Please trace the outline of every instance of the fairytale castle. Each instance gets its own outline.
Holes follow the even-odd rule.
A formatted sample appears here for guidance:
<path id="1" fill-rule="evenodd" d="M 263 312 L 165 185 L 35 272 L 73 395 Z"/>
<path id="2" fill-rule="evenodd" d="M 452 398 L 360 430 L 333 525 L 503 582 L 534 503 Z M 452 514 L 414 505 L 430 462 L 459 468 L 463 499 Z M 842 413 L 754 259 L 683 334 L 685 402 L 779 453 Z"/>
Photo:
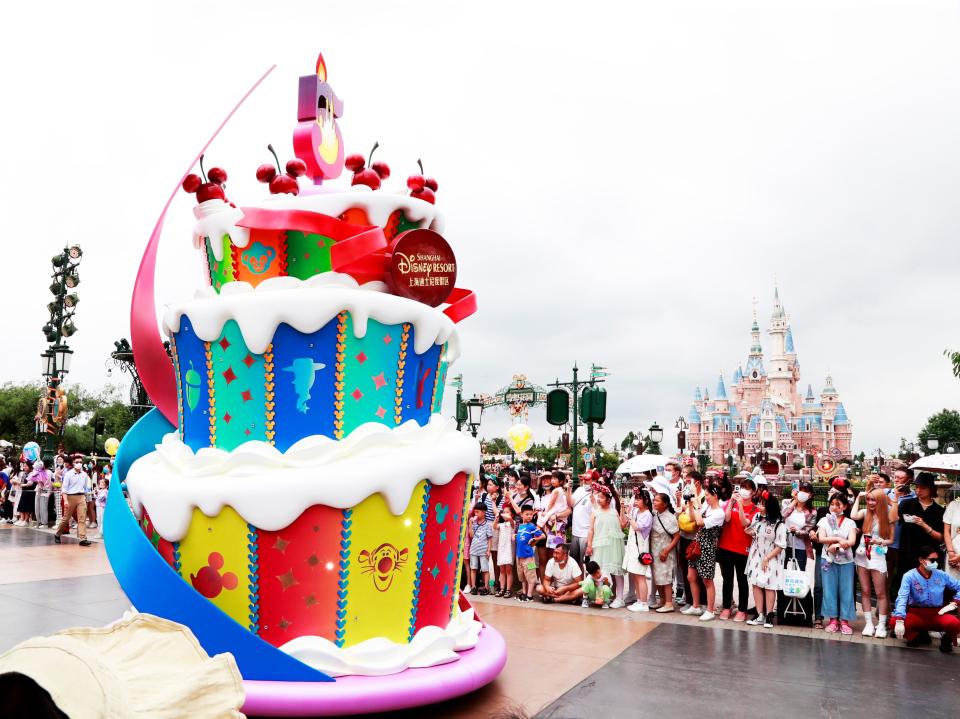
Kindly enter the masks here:
<path id="1" fill-rule="evenodd" d="M 745 456 L 765 450 L 772 457 L 786 453 L 788 467 L 806 452 L 846 457 L 850 455 L 852 426 L 830 376 L 826 377 L 826 385 L 817 399 L 810 384 L 802 397 L 800 389 L 800 369 L 789 319 L 780 301 L 779 292 L 775 288 L 774 307 L 768 332 L 772 342 L 772 353 L 765 359 L 760 342 L 760 332 L 755 308 L 753 314 L 752 343 L 745 367 L 738 364 L 728 393 L 721 373 L 714 397 L 697 387 L 689 416 L 690 429 L 687 446 L 694 451 L 704 444 L 712 462 L 723 463 L 729 450 L 738 455 L 738 441 L 743 441 Z"/>

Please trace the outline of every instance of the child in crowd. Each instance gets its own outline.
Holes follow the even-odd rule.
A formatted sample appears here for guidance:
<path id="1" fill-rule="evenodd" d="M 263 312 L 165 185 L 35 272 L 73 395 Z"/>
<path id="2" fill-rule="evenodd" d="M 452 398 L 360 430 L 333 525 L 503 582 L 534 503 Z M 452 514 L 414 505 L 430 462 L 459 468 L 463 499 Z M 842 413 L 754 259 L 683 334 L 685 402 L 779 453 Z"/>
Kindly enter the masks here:
<path id="1" fill-rule="evenodd" d="M 611 576 L 602 572 L 600 565 L 592 560 L 586 563 L 586 576 L 581 584 L 584 594 L 582 602 L 582 607 L 588 607 L 592 604 L 599 606 L 604 609 L 610 608 L 613 593 Z"/>
<path id="2" fill-rule="evenodd" d="M 101 530 L 98 535 L 101 539 L 103 536 L 102 525 L 109 488 L 109 478 L 101 477 L 98 482 L 98 487 L 95 493 L 95 502 L 97 510 L 97 514 L 100 519 L 101 526 Z"/>
<path id="3" fill-rule="evenodd" d="M 474 595 L 478 594 L 485 595 L 489 594 L 488 584 L 489 580 L 493 532 L 492 523 L 486 520 L 487 505 L 482 502 L 477 502 L 473 508 L 473 518 L 470 523 L 469 529 L 470 545 L 469 553 L 471 594 Z M 478 590 L 477 579 L 477 572 L 478 568 L 482 573 L 482 585 Z"/>
<path id="4" fill-rule="evenodd" d="M 540 513 L 537 524 L 542 528 L 547 530 L 549 535 L 548 542 L 548 547 L 553 548 L 558 545 L 565 542 L 566 524 L 560 516 L 568 510 L 565 488 L 565 476 L 559 472 L 554 472 L 550 478 L 551 490 L 544 510 Z"/>
<path id="5" fill-rule="evenodd" d="M 538 581 L 537 573 L 538 565 L 535 544 L 546 536 L 533 522 L 534 508 L 529 504 L 522 504 L 521 509 L 521 517 L 522 523 L 517 527 L 516 542 L 516 549 L 518 574 L 522 588 L 516 599 L 521 602 L 531 601 Z"/>
<path id="6" fill-rule="evenodd" d="M 496 560 L 497 581 L 499 588 L 496 593 L 496 597 L 512 598 L 515 529 L 514 512 L 511 504 L 508 500 L 503 505 L 494 522 L 495 533 L 498 537 Z"/>

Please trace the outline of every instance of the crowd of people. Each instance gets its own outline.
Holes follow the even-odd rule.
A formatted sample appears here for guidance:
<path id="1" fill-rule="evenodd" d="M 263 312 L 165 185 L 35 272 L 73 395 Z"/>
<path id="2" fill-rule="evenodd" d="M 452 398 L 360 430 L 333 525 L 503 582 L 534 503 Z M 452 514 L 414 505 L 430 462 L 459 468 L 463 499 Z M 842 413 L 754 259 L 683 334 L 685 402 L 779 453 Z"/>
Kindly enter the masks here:
<path id="1" fill-rule="evenodd" d="M 560 469 L 533 476 L 513 470 L 475 482 L 468 532 L 467 592 L 528 601 L 576 603 L 593 608 L 692 615 L 704 622 L 727 620 L 770 629 L 784 612 L 807 617 L 814 628 L 851 636 L 859 584 L 864 636 L 884 638 L 893 633 L 912 646 L 931 641 L 929 632 L 940 632 L 940 649 L 947 653 L 957 644 L 960 622 L 953 598 L 960 590 L 960 496 L 945 507 L 936 501 L 935 475 L 903 468 L 871 474 L 860 493 L 843 477 L 829 483 L 825 506 L 814 506 L 815 484 L 801 479 L 782 497 L 761 474 L 709 472 L 704 476 L 689 463 L 669 461 L 662 474 L 646 473 L 621 495 L 610 475 L 588 470 L 574 490 Z M 718 570 L 723 585 L 718 598 L 715 583 Z M 805 598 L 810 612 L 796 605 Z"/>
<path id="2" fill-rule="evenodd" d="M 60 537 L 76 528 L 80 546 L 90 546 L 91 542 L 87 539 L 87 529 L 99 529 L 98 520 L 102 521 L 107 498 L 112 467 L 108 464 L 101 467 L 79 455 L 67 456 L 59 453 L 48 468 L 44 460 L 39 459 L 31 463 L 22 459 L 15 465 L 6 460 L 0 466 L 0 522 L 22 527 L 55 528 L 54 540 L 60 544 Z"/>

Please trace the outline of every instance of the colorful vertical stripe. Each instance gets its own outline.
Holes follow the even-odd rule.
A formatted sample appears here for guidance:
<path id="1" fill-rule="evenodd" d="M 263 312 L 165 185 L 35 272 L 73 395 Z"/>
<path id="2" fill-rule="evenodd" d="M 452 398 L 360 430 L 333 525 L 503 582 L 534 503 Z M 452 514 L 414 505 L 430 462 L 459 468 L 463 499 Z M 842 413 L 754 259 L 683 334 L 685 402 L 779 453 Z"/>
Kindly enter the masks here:
<path id="1" fill-rule="evenodd" d="M 334 385 L 338 321 L 334 319 L 314 333 L 304 334 L 283 323 L 275 331 L 272 349 L 274 407 L 267 411 L 275 413 L 274 445 L 283 452 L 302 437 L 314 435 L 334 436 Z"/>
<path id="2" fill-rule="evenodd" d="M 373 319 L 368 320 L 365 336 L 359 338 L 355 336 L 352 317 L 348 314 L 344 360 L 344 401 L 345 407 L 343 433 L 348 436 L 357 426 L 367 422 L 375 422 L 394 426 L 395 394 L 397 385 L 398 363 L 403 325 L 385 325 Z"/>
<path id="3" fill-rule="evenodd" d="M 334 416 L 333 420 L 334 432 L 334 437 L 341 440 L 344 436 L 344 403 L 346 336 L 347 312 L 340 312 L 337 318 L 335 348 Z"/>
<path id="4" fill-rule="evenodd" d="M 441 351 L 441 346 L 433 345 L 428 351 L 420 355 L 411 352 L 408 358 L 402 396 L 402 421 L 414 420 L 421 425 L 426 425 L 429 421 L 434 394 L 434 389 L 437 378 L 436 371 Z"/>
<path id="5" fill-rule="evenodd" d="M 471 498 L 469 489 L 472 485 L 474 475 L 469 475 L 464 490 L 464 495 L 460 515 L 454 518 L 454 522 L 459 525 L 460 535 L 456 575 L 454 582 L 454 595 L 458 595 L 464 564 L 462 560 L 464 554 L 464 550 L 467 534 L 468 521 L 470 513 L 470 500 Z M 452 618 L 453 614 L 457 607 L 457 603 L 455 601 L 450 610 L 450 614 L 448 618 Z"/>
<path id="6" fill-rule="evenodd" d="M 467 474 L 459 473 L 446 485 L 430 486 L 428 506 L 422 535 L 424 542 L 422 557 L 422 569 L 418 574 L 418 599 L 413 608 L 410 637 L 417 631 L 426 626 L 446 627 L 450 619 L 458 588 L 458 572 L 461 562 L 461 519 L 465 505 L 464 495 L 467 489 Z"/>
<path id="7" fill-rule="evenodd" d="M 410 616 L 408 636 L 408 641 L 412 640 L 416 630 L 416 621 L 422 577 L 425 546 L 431 528 L 429 524 L 429 515 L 432 484 L 424 481 L 424 487 L 420 523 L 420 538 L 418 543 L 414 578 L 414 587 L 410 610 Z"/>
<path id="8" fill-rule="evenodd" d="M 178 546 L 180 563 L 179 574 L 195 589 L 241 625 L 249 626 L 250 575 L 248 525 L 236 511 L 227 506 L 214 518 L 207 517 L 198 509 L 194 509 L 189 531 Z"/>
<path id="9" fill-rule="evenodd" d="M 266 434 L 264 362 L 262 355 L 255 355 L 247 349 L 238 325 L 233 319 L 226 322 L 218 340 L 210 344 L 212 363 L 212 376 L 217 408 L 210 414 L 215 420 L 216 446 L 226 450 L 231 450 L 247 441 L 255 440 L 266 441 Z"/>
<path id="10" fill-rule="evenodd" d="M 403 422 L 403 390 L 406 372 L 406 362 L 411 331 L 411 324 L 403 324 L 400 339 L 400 346 L 398 356 L 397 379 L 394 401 L 394 424 L 399 425 Z"/>
<path id="11" fill-rule="evenodd" d="M 195 334 L 188 317 L 182 317 L 179 331 L 173 336 L 172 345 L 176 347 L 177 362 L 176 366 L 179 403 L 178 414 L 180 418 L 180 432 L 184 442 L 194 450 L 209 446 L 209 411 L 211 395 L 208 387 L 207 374 L 207 360 L 205 344 Z"/>
<path id="12" fill-rule="evenodd" d="M 394 642 L 405 643 L 408 637 L 410 615 L 416 581 L 415 566 L 420 538 L 424 487 L 423 481 L 417 486 L 405 511 L 399 517 L 392 513 L 381 495 L 373 494 L 353 509 L 350 541 L 348 571 L 349 592 L 346 598 L 342 645 L 350 646 L 375 637 L 384 637 Z"/>
<path id="13" fill-rule="evenodd" d="M 211 285 L 218 293 L 222 286 L 234 279 L 232 264 L 233 259 L 232 255 L 233 245 L 228 234 L 219 239 L 222 260 L 217 261 L 212 248 L 213 240 L 208 237 L 206 243 L 206 253 Z"/>
<path id="14" fill-rule="evenodd" d="M 341 521 L 339 551 L 337 568 L 338 572 L 337 599 L 335 621 L 335 644 L 340 647 L 344 646 L 347 620 L 347 604 L 349 593 L 350 569 L 349 564 L 352 530 L 353 513 L 352 509 L 345 509 Z"/>
<path id="15" fill-rule="evenodd" d="M 441 411 L 443 397 L 447 376 L 449 364 L 444 359 L 447 349 L 447 345 L 444 345 L 441 352 L 441 360 L 439 366 L 437 379 L 434 388 L 433 400 L 431 406 L 431 413 L 440 413 Z"/>
<path id="16" fill-rule="evenodd" d="M 255 634 L 259 632 L 259 609 L 260 605 L 259 586 L 259 546 L 257 529 L 252 524 L 247 524 L 248 576 L 248 600 L 249 618 L 248 629 Z"/>
<path id="17" fill-rule="evenodd" d="M 278 647 L 299 636 L 319 636 L 335 641 L 341 539 L 344 511 L 324 506 L 315 506 L 308 509 L 289 526 L 277 532 L 257 531 L 260 637 Z"/>

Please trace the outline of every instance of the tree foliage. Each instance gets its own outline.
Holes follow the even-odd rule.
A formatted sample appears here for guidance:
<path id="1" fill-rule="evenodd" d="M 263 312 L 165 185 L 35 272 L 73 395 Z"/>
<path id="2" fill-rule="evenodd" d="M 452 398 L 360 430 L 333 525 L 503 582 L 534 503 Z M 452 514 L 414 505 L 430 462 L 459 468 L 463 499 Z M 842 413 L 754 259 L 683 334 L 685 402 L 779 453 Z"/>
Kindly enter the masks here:
<path id="1" fill-rule="evenodd" d="M 67 387 L 68 403 L 68 418 L 63 440 L 66 450 L 90 453 L 93 448 L 94 423 L 97 417 L 104 418 L 105 427 L 103 435 L 98 435 L 96 451 L 103 454 L 103 440 L 111 436 L 120 440 L 133 423 L 134 419 L 129 407 L 124 400 L 124 394 L 119 386 L 109 385 L 99 391 L 91 392 L 78 385 Z M 35 418 L 38 400 L 46 390 L 41 383 L 6 383 L 0 386 L 0 437 L 19 446 L 37 439 L 35 432 Z"/>
<path id="2" fill-rule="evenodd" d="M 960 413 L 955 410 L 944 409 L 928 418 L 926 425 L 918 432 L 920 448 L 925 451 L 928 438 L 935 437 L 939 442 L 940 452 L 950 442 L 960 442 Z"/>

